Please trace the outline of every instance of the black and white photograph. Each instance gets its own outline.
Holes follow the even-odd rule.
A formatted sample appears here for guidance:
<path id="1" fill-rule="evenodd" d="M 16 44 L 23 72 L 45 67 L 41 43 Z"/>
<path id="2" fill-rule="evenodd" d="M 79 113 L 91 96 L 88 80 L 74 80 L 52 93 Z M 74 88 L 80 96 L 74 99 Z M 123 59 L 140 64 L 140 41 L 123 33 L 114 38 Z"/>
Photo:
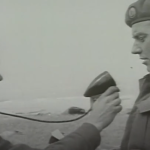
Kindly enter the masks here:
<path id="1" fill-rule="evenodd" d="M 150 0 L 116 0 L 112 1 L 104 0 L 21 0 L 0 0 L 0 150 L 150 150 Z"/>

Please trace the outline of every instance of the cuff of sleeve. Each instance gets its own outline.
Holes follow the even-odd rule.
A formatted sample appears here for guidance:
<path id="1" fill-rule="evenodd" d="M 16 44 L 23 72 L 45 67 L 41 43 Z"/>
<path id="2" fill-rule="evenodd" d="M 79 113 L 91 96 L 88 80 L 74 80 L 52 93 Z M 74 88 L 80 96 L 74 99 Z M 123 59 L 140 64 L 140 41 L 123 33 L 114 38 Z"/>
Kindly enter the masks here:
<path id="1" fill-rule="evenodd" d="M 5 140 L 1 137 L 0 138 L 0 150 L 6 150 L 10 149 L 12 145 L 9 141 Z"/>
<path id="2" fill-rule="evenodd" d="M 98 147 L 100 144 L 101 139 L 100 134 L 97 128 L 93 125 L 89 123 L 84 123 L 76 132 L 82 136 L 83 138 L 84 136 L 84 138 L 87 142 L 87 144 L 88 142 L 90 146 L 94 148 Z"/>

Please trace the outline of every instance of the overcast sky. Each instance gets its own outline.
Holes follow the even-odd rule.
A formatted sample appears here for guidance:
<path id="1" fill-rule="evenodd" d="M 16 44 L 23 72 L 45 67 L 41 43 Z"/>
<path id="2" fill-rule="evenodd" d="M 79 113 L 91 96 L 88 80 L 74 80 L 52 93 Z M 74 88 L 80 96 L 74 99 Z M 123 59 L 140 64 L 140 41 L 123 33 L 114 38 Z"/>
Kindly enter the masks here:
<path id="1" fill-rule="evenodd" d="M 131 50 L 133 42 L 131 35 L 131 29 L 125 25 L 124 18 L 126 9 L 133 0 L 117 0 L 113 1 L 89 0 L 13 0 L 0 0 L 0 47 L 1 51 L 0 58 L 0 69 L 3 76 L 4 80 L 0 85 L 1 100 L 6 99 L 30 99 L 54 97 L 67 97 L 82 96 L 89 83 L 99 74 L 106 70 L 110 72 L 115 79 L 123 94 L 135 94 L 138 88 L 138 79 L 147 73 L 145 68 L 138 59 L 140 57 L 131 55 Z"/>

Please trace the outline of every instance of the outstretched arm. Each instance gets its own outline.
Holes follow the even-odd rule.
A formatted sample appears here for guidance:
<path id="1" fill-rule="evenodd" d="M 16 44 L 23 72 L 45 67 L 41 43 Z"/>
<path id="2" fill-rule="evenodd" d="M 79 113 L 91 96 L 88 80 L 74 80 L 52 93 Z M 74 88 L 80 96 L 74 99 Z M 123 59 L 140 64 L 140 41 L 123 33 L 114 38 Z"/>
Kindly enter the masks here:
<path id="1" fill-rule="evenodd" d="M 86 123 L 84 124 L 74 132 L 69 135 L 65 137 L 61 140 L 58 142 L 54 143 L 50 145 L 44 149 L 42 150 L 94 150 L 98 147 L 100 143 L 100 139 L 99 130 L 93 125 L 89 123 Z M 8 141 L 0 137 L 0 150 L 37 150 L 39 149 L 35 149 L 23 144 L 13 145 Z"/>

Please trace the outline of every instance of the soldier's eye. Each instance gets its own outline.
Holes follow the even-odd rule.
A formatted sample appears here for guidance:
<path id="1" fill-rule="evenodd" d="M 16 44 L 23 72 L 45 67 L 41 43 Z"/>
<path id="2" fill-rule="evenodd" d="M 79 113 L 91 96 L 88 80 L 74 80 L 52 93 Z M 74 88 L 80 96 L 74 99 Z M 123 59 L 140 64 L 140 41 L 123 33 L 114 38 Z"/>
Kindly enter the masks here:
<path id="1" fill-rule="evenodd" d="M 146 37 L 146 35 L 140 35 L 136 38 L 141 42 L 144 42 Z"/>
<path id="2" fill-rule="evenodd" d="M 144 40 L 144 37 L 143 36 L 139 36 L 139 40 Z"/>

